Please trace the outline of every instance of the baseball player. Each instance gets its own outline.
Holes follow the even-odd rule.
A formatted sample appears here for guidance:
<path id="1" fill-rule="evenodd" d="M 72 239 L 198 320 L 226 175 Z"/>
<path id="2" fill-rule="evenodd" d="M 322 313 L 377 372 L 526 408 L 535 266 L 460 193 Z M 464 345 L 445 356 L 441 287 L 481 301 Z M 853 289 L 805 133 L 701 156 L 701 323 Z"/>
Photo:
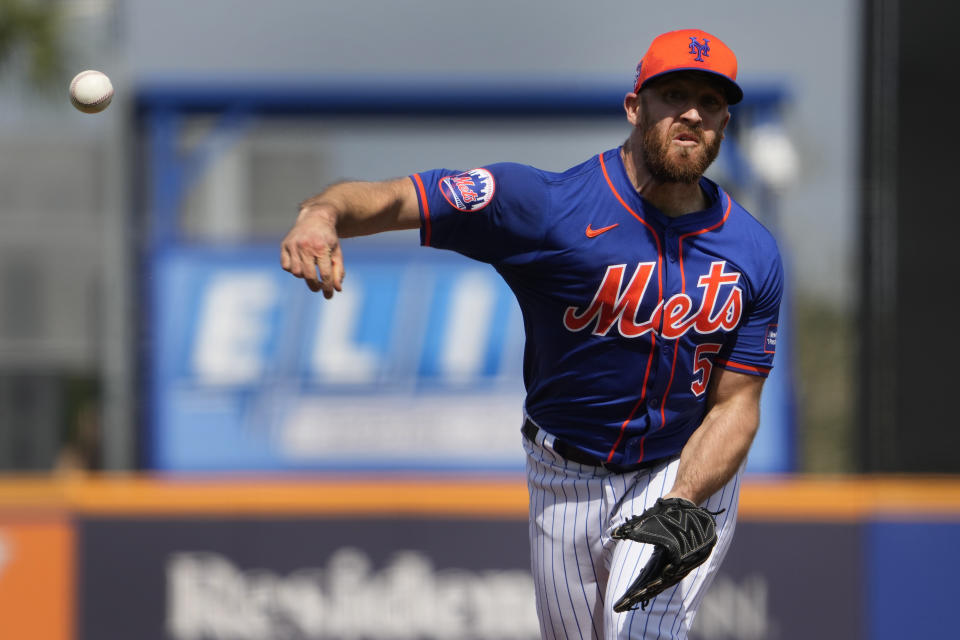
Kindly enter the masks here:
<path id="1" fill-rule="evenodd" d="M 560 174 L 508 162 L 464 170 L 437 169 L 386 182 L 342 182 L 303 202 L 296 223 L 282 243 L 282 267 L 328 298 L 342 288 L 345 266 L 338 238 L 419 227 L 422 245 L 453 250 L 494 266 L 515 293 L 523 315 L 526 334 L 524 377 L 526 392 L 522 430 L 529 490 L 531 558 L 542 638 L 686 638 L 701 600 L 729 546 L 734 528 L 741 474 L 758 424 L 761 387 L 772 366 L 783 275 L 777 246 L 769 232 L 704 173 L 718 153 L 730 115 L 727 106 L 742 100 L 734 53 L 715 36 L 700 30 L 681 30 L 655 37 L 637 68 L 636 83 L 623 102 L 631 133 L 622 146 L 603 152 Z"/>

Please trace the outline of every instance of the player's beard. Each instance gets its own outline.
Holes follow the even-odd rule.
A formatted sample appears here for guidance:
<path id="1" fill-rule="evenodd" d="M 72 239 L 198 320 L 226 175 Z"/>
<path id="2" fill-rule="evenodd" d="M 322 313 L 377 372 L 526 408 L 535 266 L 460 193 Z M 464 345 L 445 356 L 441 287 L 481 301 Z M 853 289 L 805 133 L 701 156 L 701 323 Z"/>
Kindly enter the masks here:
<path id="1" fill-rule="evenodd" d="M 657 129 L 656 124 L 648 121 L 644 109 L 639 126 L 641 130 L 643 141 L 642 154 L 647 170 L 654 179 L 662 183 L 696 183 L 718 155 L 722 138 L 718 134 L 712 142 L 704 141 L 704 133 L 702 129 L 684 128 L 678 131 L 662 133 Z M 680 133 L 688 133 L 699 139 L 700 145 L 693 147 L 679 147 L 672 144 L 673 138 Z"/>

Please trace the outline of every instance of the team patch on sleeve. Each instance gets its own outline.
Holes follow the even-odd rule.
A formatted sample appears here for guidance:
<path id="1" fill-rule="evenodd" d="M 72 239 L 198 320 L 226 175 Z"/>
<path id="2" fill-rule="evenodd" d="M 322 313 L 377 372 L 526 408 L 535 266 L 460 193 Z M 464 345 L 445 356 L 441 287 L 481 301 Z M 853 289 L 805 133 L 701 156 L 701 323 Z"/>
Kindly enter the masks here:
<path id="1" fill-rule="evenodd" d="M 495 183 L 493 175 L 487 170 L 482 168 L 477 168 L 455 175 L 446 177 L 440 180 L 439 187 L 443 196 L 455 209 L 465 212 L 472 212 L 481 210 L 491 202 L 495 191 Z"/>
<path id="2" fill-rule="evenodd" d="M 764 353 L 775 353 L 778 328 L 778 324 L 770 324 L 767 328 L 764 341 Z"/>

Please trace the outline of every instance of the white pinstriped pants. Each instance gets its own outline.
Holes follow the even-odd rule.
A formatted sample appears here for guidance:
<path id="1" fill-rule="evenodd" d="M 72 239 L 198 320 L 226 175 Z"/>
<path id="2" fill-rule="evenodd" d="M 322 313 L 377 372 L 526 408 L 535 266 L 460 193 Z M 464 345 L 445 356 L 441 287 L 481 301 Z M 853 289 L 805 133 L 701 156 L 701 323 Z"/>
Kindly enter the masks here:
<path id="1" fill-rule="evenodd" d="M 698 607 L 730 545 L 735 525 L 742 468 L 726 486 L 709 499 L 704 507 L 712 511 L 725 510 L 717 519 L 718 542 L 708 560 L 675 586 L 651 600 L 644 611 L 638 609 L 620 614 L 611 608 L 636 577 L 653 552 L 653 545 L 611 539 L 610 532 L 625 520 L 644 511 L 672 488 L 679 463 L 678 458 L 650 468 L 625 474 L 613 473 L 600 468 L 567 461 L 549 449 L 524 438 L 530 499 L 530 534 L 532 567 L 542 639 L 547 640 L 686 639 Z"/>

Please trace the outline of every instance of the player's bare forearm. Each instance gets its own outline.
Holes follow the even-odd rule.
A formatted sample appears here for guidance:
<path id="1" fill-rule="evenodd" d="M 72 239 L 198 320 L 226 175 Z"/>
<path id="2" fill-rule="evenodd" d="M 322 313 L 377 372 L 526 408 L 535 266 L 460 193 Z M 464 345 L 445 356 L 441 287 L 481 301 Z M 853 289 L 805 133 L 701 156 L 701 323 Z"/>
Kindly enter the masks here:
<path id="1" fill-rule="evenodd" d="M 316 216 L 320 216 L 335 222 L 339 237 L 349 237 L 372 234 L 386 231 L 415 228 L 419 227 L 419 211 L 413 183 L 408 177 L 380 182 L 345 182 L 334 184 L 319 194 L 308 199 L 301 203 L 298 221 Z"/>
<path id="2" fill-rule="evenodd" d="M 326 298 L 332 298 L 334 291 L 342 291 L 344 268 L 339 238 L 373 234 L 386 231 L 417 228 L 419 224 L 419 209 L 413 183 L 406 178 L 381 182 L 346 182 L 336 184 L 301 203 L 296 223 L 284 239 L 281 248 L 281 263 L 283 268 L 295 276 L 303 279 L 312 291 L 322 291 Z"/>
<path id="3" fill-rule="evenodd" d="M 731 479 L 743 463 L 755 436 L 759 422 L 759 400 L 764 379 L 723 369 L 717 369 L 711 386 L 707 412 L 703 421 L 683 448 L 676 480 L 670 492 L 664 497 L 682 497 L 700 505 L 718 491 Z"/>

